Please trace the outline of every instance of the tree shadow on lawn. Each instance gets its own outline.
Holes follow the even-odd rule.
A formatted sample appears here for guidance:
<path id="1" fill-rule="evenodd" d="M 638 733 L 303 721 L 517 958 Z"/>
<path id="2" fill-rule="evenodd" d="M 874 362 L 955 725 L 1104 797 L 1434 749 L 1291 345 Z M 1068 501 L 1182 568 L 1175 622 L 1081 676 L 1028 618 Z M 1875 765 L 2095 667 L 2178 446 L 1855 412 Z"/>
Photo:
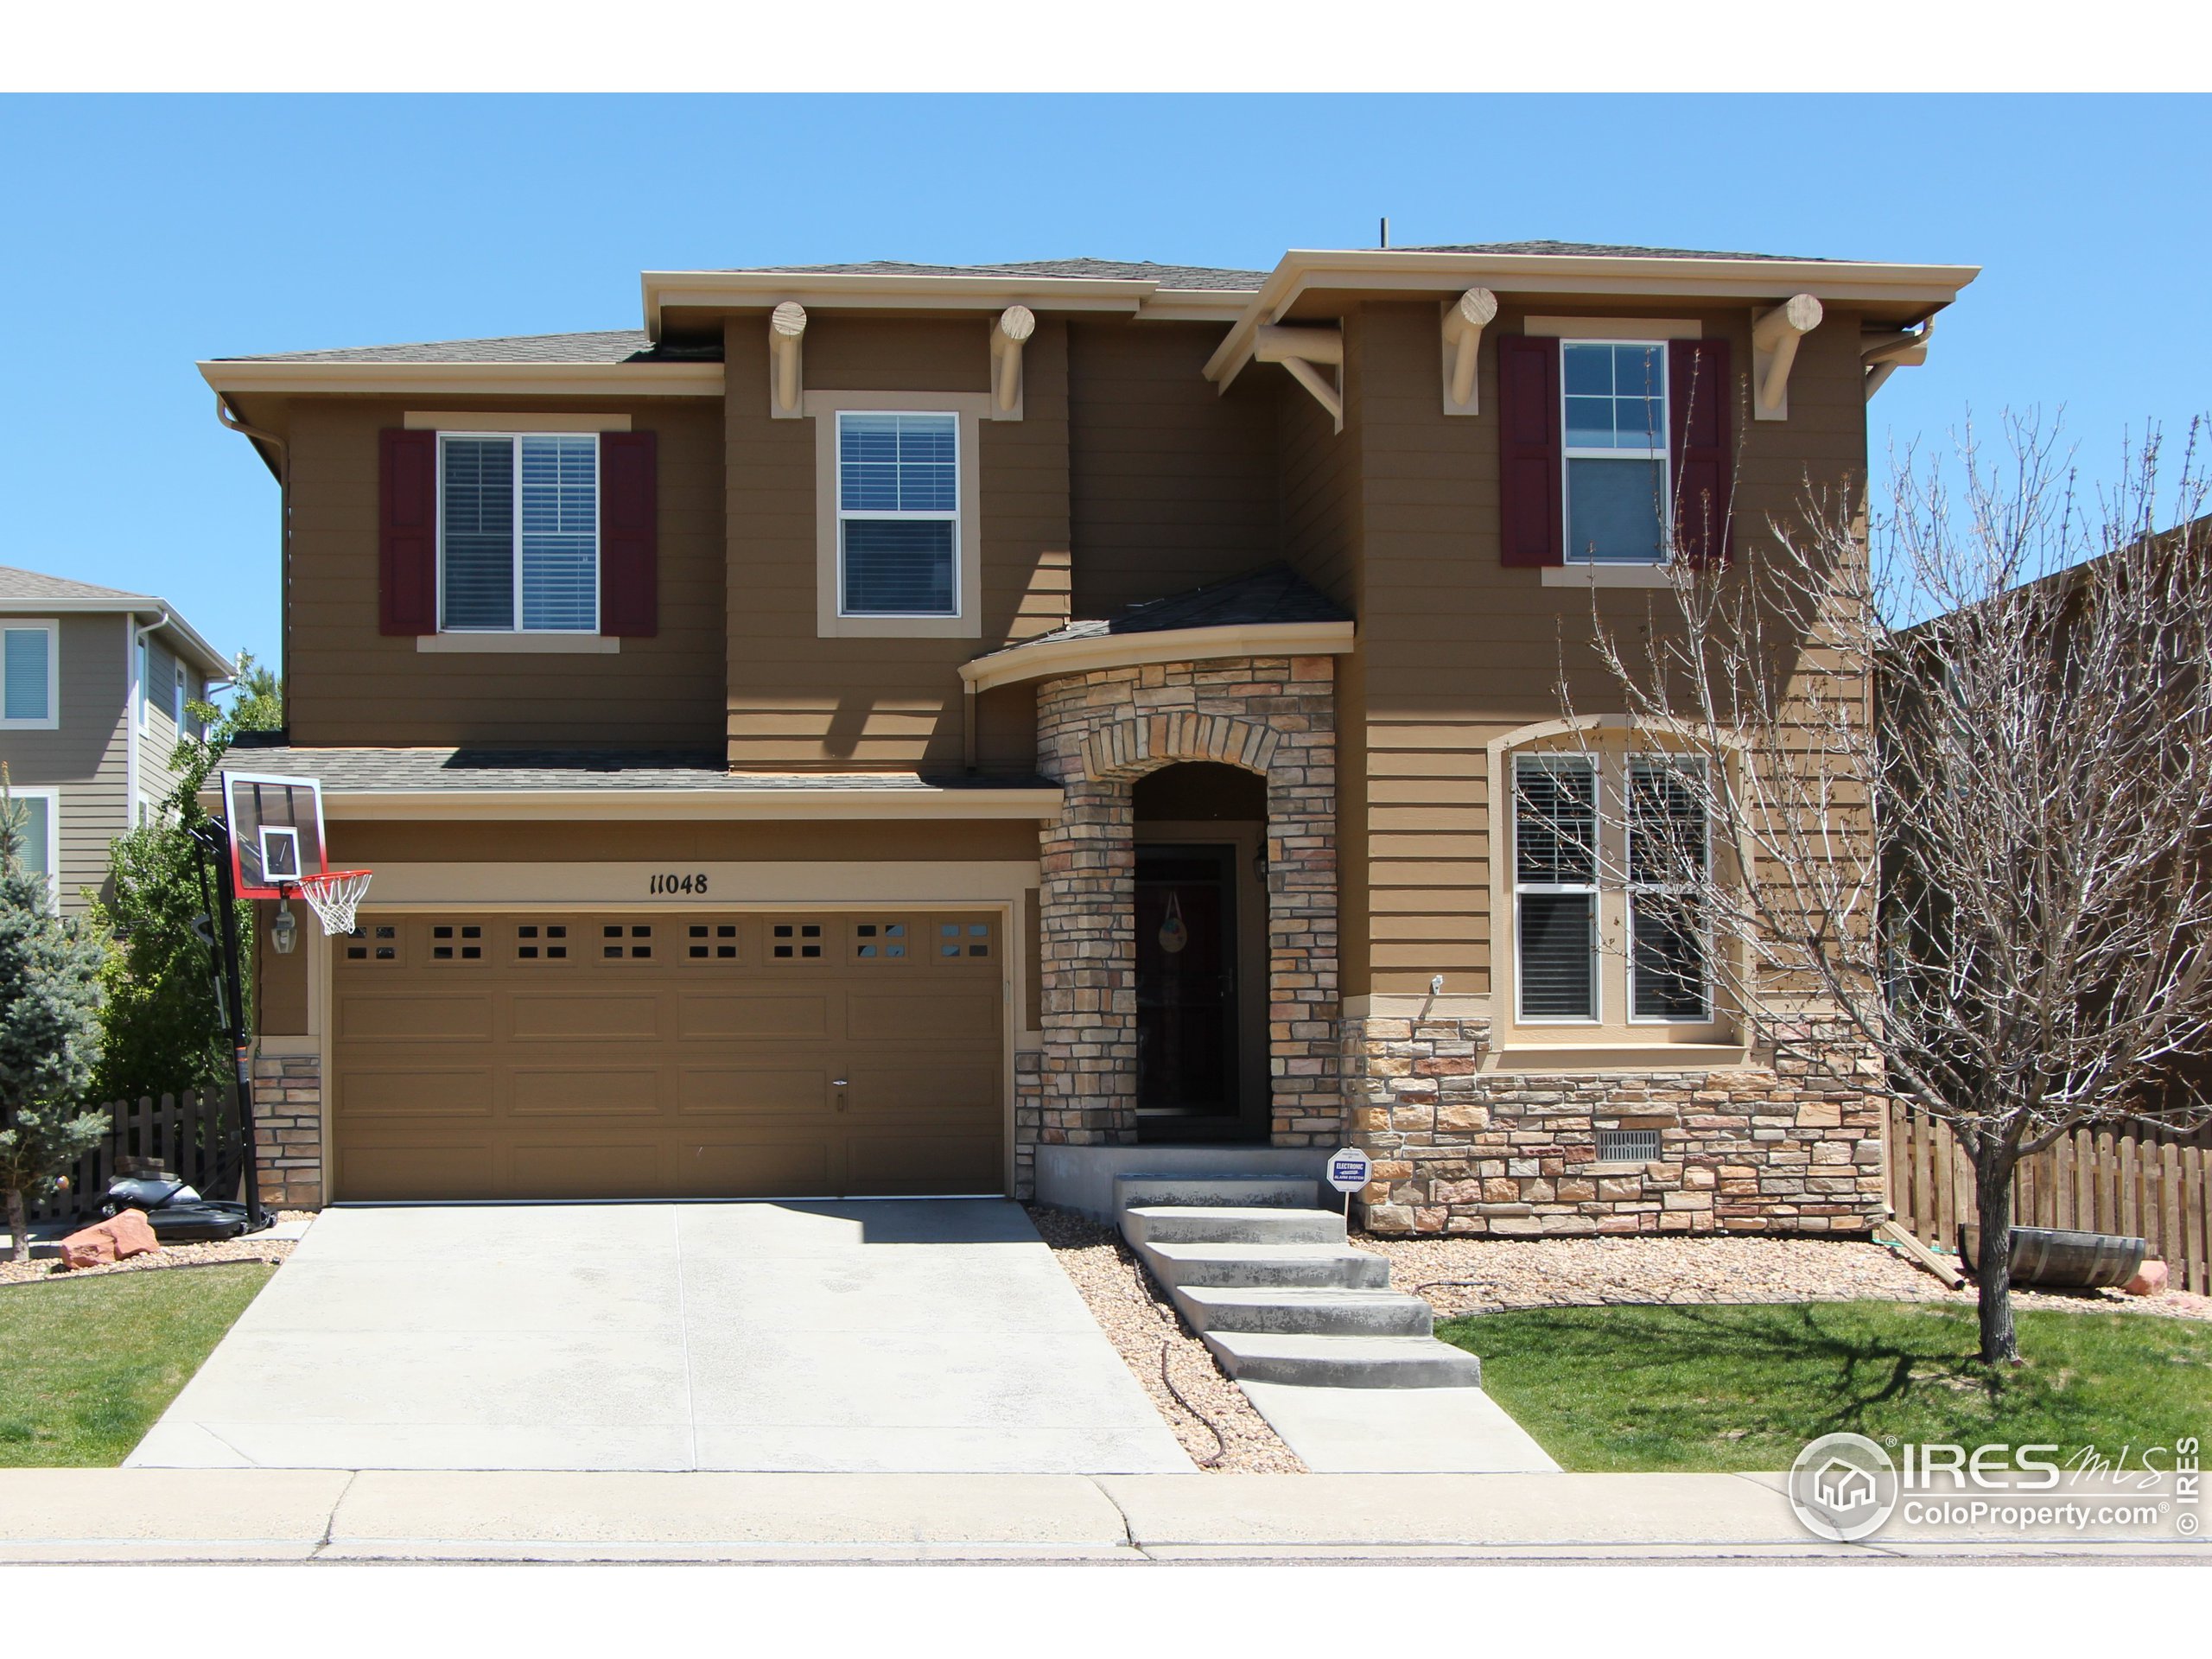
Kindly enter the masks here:
<path id="1" fill-rule="evenodd" d="M 2209 1354 L 2203 1336 L 2149 1328 L 2178 1322 L 2058 1313 L 2023 1329 L 2029 1364 L 2017 1370 L 1985 1368 L 1975 1357 L 1974 1322 L 1966 1313 L 1908 1304 L 1756 1304 L 1558 1309 L 1472 1316 L 1438 1332 L 1484 1358 L 1492 1391 L 1551 1446 L 1544 1430 L 1602 1466 L 1712 1466 L 1716 1446 L 1726 1466 L 1763 1467 L 1816 1435 L 1841 1429 L 1926 1441 L 1997 1437 L 2076 1446 L 2189 1429 L 2187 1395 L 2205 1394 Z"/>

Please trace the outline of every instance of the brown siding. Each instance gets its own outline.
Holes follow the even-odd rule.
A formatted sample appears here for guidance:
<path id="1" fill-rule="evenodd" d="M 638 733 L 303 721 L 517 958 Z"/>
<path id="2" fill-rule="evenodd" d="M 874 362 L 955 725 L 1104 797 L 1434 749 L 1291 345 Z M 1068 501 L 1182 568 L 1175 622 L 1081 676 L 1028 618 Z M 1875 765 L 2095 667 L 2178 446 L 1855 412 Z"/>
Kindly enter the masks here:
<path id="1" fill-rule="evenodd" d="M 1440 971 L 1451 993 L 1481 995 L 1490 990 L 1488 741 L 1523 724 L 1556 716 L 1562 653 L 1579 710 L 1593 713 L 1618 706 L 1619 696 L 1591 650 L 1588 594 L 1541 585 L 1540 570 L 1503 569 L 1499 556 L 1494 339 L 1483 348 L 1480 417 L 1445 417 L 1440 411 L 1436 315 L 1433 306 L 1370 305 L 1354 332 L 1353 385 L 1362 389 L 1359 452 L 1364 476 L 1359 651 L 1343 683 L 1346 994 L 1420 992 Z M 1803 342 L 1792 378 L 1787 423 L 1736 421 L 1741 459 L 1735 539 L 1739 549 L 1765 537 L 1769 518 L 1790 515 L 1804 485 L 1864 486 L 1864 412 L 1854 315 L 1835 311 Z M 1661 594 L 1618 589 L 1600 594 L 1601 615 L 1631 630 Z M 1748 313 L 1713 313 L 1705 327 L 1728 338 L 1738 380 L 1751 365 Z M 1363 871 L 1370 886 L 1363 925 L 1350 897 Z M 1540 308 L 1555 315 L 1599 310 L 1550 302 Z M 1506 313 L 1494 333 L 1518 330 L 1520 315 Z"/>
<path id="2" fill-rule="evenodd" d="M 983 634 L 978 639 L 817 637 L 816 421 L 769 416 L 766 333 L 758 318 L 734 319 L 727 329 L 728 734 L 731 765 L 743 770 L 958 769 L 963 759 L 960 664 L 1002 644 L 1046 632 L 1065 619 L 1069 537 L 1066 327 L 1043 318 L 1025 352 L 1023 420 L 980 423 Z M 988 329 L 983 319 L 872 320 L 830 317 L 810 324 L 805 339 L 805 379 L 812 390 L 979 391 L 988 382 Z M 1028 698 L 984 698 L 978 712 L 978 762 L 997 771 L 1034 769 L 1033 707 Z"/>
<path id="3" fill-rule="evenodd" d="M 73 912 L 82 909 L 81 890 L 101 888 L 107 880 L 111 843 L 129 828 L 133 818 L 127 799 L 127 620 L 120 614 L 78 614 L 58 618 L 58 728 L 52 730 L 0 730 L 0 762 L 5 762 L 12 786 L 60 790 L 59 886 L 64 910 Z"/>
<path id="4" fill-rule="evenodd" d="M 634 429 L 657 431 L 659 452 L 659 633 L 652 639 L 624 639 L 619 655 L 422 654 L 411 638 L 379 635 L 378 588 L 378 434 L 413 408 L 486 408 L 485 401 L 424 394 L 409 399 L 319 398 L 296 400 L 290 408 L 294 530 L 287 680 L 291 738 L 304 746 L 589 745 L 711 750 L 719 741 L 723 663 L 723 569 L 719 404 L 706 400 L 571 400 L 566 407 L 632 414 Z M 541 400 L 500 402 L 503 410 L 558 408 Z M 486 407 L 484 423 L 496 430 L 499 411 Z"/>
<path id="5" fill-rule="evenodd" d="M 302 904 L 294 902 L 290 908 L 301 942 L 289 955 L 280 955 L 267 946 L 270 925 L 276 908 L 273 902 L 264 900 L 253 903 L 256 932 L 252 958 L 252 996 L 258 1005 L 257 1032 L 264 1035 L 301 1036 L 309 1033 L 308 953 L 304 947 L 308 935 L 319 926 Z"/>
<path id="6" fill-rule="evenodd" d="M 1281 556 L 1276 471 L 1275 389 L 1261 379 L 1281 371 L 1255 368 L 1224 397 L 1201 371 L 1221 337 L 1221 325 L 1084 320 L 1069 324 L 1071 518 L 1075 547 L 1075 614 L 1109 619 L 1128 606 L 1252 570 Z"/>

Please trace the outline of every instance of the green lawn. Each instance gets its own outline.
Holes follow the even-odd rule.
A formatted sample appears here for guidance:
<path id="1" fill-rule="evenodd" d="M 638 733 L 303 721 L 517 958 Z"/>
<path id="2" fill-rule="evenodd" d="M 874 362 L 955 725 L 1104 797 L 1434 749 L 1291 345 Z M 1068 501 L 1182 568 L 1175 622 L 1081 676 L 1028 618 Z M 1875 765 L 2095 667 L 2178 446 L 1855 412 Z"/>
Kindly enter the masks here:
<path id="1" fill-rule="evenodd" d="M 276 1270 L 263 1263 L 120 1274 L 0 1287 L 0 1466 L 114 1465 L 127 1455 Z"/>
<path id="2" fill-rule="evenodd" d="M 1975 1324 L 1969 1312 L 1924 1305 L 1866 1302 L 1837 1304 L 1566 1308 L 1478 1315 L 1439 1325 L 1437 1335 L 1483 1358 L 1485 1387 L 1567 1470 L 1588 1471 L 1785 1470 L 1808 1440 L 1841 1429 L 1915 1442 L 2058 1444 L 2062 1456 L 2087 1443 L 2113 1452 L 2212 1432 L 2212 1324 L 2140 1315 L 2020 1311 L 2017 1315 L 2025 1367 L 1996 1375 L 1974 1362 Z"/>

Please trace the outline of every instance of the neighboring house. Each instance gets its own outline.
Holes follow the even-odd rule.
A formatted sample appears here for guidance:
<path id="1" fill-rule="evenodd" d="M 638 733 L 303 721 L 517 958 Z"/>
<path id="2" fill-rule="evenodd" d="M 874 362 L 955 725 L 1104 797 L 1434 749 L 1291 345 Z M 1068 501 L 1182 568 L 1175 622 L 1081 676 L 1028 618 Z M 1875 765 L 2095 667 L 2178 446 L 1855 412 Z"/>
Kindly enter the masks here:
<path id="1" fill-rule="evenodd" d="M 164 600 L 0 565 L 0 747 L 31 859 L 51 877 L 59 906 L 72 914 L 83 909 L 85 890 L 99 891 L 107 880 L 111 843 L 129 830 L 146 822 L 178 783 L 170 764 L 180 731 L 196 733 L 188 706 L 232 679 L 232 667 Z"/>
<path id="2" fill-rule="evenodd" d="M 645 274 L 644 329 L 222 359 L 201 371 L 285 490 L 288 736 L 238 761 L 324 781 L 334 861 L 378 872 L 357 936 L 264 961 L 259 1038 L 280 1199 L 1013 1192 L 1103 1207 L 1112 1170 L 1304 1163 L 1346 1140 L 1374 1153 L 1370 1227 L 1506 1234 L 1866 1228 L 1882 1211 L 1878 1109 L 1850 1078 L 1779 1067 L 1688 938 L 1637 897 L 1629 800 L 1652 758 L 1629 753 L 1589 641 L 1591 607 L 1633 626 L 1673 545 L 1708 559 L 1756 535 L 1816 488 L 1864 486 L 1866 401 L 1974 270 L 1548 244 L 1289 254 L 1270 272 L 1077 260 L 969 268 L 896 264 Z M 1562 651 L 1582 714 L 1570 728 L 1555 695 Z"/>

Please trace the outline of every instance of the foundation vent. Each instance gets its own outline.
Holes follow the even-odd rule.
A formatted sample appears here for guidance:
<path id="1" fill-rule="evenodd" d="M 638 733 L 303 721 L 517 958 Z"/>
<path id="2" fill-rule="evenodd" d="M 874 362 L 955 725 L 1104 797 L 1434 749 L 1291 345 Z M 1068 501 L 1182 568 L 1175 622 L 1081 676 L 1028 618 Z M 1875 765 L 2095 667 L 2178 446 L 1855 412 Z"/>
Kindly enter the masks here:
<path id="1" fill-rule="evenodd" d="M 1657 1129 L 1598 1129 L 1595 1135 L 1597 1160 L 1606 1163 L 1649 1163 L 1658 1160 L 1661 1152 L 1661 1135 Z"/>

